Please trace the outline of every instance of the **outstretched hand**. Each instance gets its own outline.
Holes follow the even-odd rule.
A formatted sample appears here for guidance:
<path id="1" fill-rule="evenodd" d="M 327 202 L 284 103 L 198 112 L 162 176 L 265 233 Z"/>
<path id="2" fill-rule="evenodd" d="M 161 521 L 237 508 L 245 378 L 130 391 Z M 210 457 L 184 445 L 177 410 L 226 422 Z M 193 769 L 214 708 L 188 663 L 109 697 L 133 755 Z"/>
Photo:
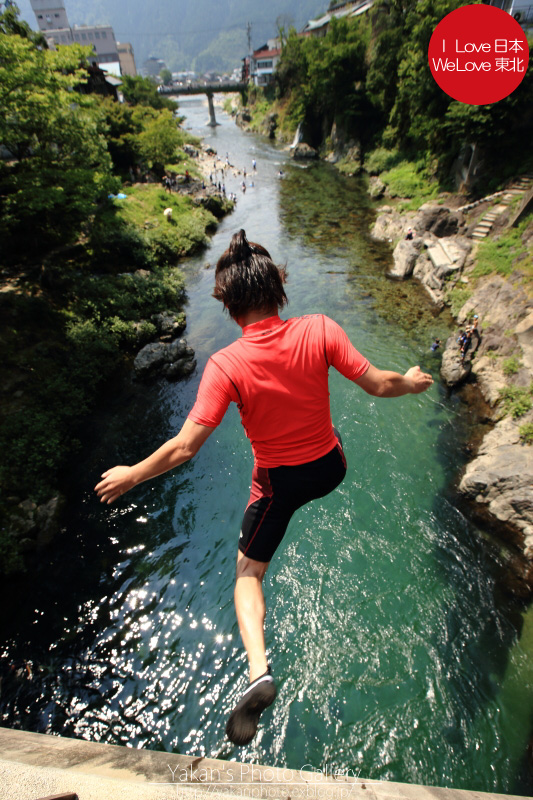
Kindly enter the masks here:
<path id="1" fill-rule="evenodd" d="M 112 503 L 119 497 L 135 485 L 132 473 L 132 468 L 128 466 L 115 466 L 102 474 L 102 481 L 95 486 L 95 490 L 100 498 L 100 502 Z"/>
<path id="2" fill-rule="evenodd" d="M 404 376 L 406 378 L 410 381 L 412 386 L 411 393 L 421 393 L 427 390 L 433 383 L 433 379 L 431 375 L 422 372 L 419 366 L 414 366 L 407 371 Z"/>

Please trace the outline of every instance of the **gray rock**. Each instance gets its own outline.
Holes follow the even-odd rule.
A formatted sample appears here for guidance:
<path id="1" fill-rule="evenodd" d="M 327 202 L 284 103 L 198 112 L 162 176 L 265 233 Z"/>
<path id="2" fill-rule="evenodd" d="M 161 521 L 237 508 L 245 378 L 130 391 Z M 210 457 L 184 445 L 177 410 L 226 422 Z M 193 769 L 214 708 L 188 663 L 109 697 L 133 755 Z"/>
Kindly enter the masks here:
<path id="1" fill-rule="evenodd" d="M 533 372 L 533 311 L 531 311 L 515 326 L 515 332 L 517 336 L 519 344 L 522 350 L 524 366 Z"/>
<path id="2" fill-rule="evenodd" d="M 263 131 L 270 139 L 274 139 L 276 130 L 278 125 L 278 113 L 272 112 L 266 116 L 262 124 Z"/>
<path id="3" fill-rule="evenodd" d="M 164 366 L 162 372 L 165 377 L 170 380 L 174 380 L 188 375 L 192 373 L 196 366 L 196 360 L 194 359 L 181 358 L 170 364 Z"/>
<path id="4" fill-rule="evenodd" d="M 186 143 L 187 144 L 184 144 L 182 148 L 184 152 L 193 157 L 198 157 L 198 149 L 191 145 Z"/>
<path id="5" fill-rule="evenodd" d="M 24 514 L 33 514 L 37 507 L 36 503 L 30 500 L 31 499 L 27 499 L 21 502 L 20 502 L 18 506 Z"/>
<path id="6" fill-rule="evenodd" d="M 51 498 L 48 502 L 37 507 L 35 514 L 38 529 L 37 544 L 39 548 L 47 546 L 55 537 L 59 531 L 59 525 L 62 511 L 66 500 L 60 495 L 56 495 L 55 497 Z"/>
<path id="7" fill-rule="evenodd" d="M 458 233 L 461 219 L 460 215 L 443 206 L 433 206 L 430 204 L 423 204 L 416 215 L 413 226 L 418 233 L 426 231 L 431 231 L 436 237 L 448 237 Z"/>
<path id="8" fill-rule="evenodd" d="M 440 372 L 443 380 L 449 387 L 453 387 L 462 383 L 469 375 L 471 371 L 471 363 L 468 359 L 462 364 L 461 355 L 454 335 L 448 338 L 442 359 Z"/>
<path id="9" fill-rule="evenodd" d="M 348 148 L 345 155 L 345 160 L 353 162 L 361 162 L 361 148 L 359 144 L 348 143 Z"/>
<path id="10" fill-rule="evenodd" d="M 246 128 L 251 121 L 252 117 L 250 112 L 248 108 L 244 108 L 237 112 L 235 119 L 237 125 L 242 128 Z"/>
<path id="11" fill-rule="evenodd" d="M 303 142 L 301 142 L 294 147 L 291 151 L 292 156 L 295 160 L 318 159 L 318 151 L 309 145 Z"/>
<path id="12" fill-rule="evenodd" d="M 458 490 L 467 497 L 488 506 L 488 510 L 499 520 L 511 524 L 523 532 L 525 536 L 524 551 L 528 558 L 533 558 L 533 489 L 531 479 L 533 472 L 533 447 L 520 443 L 519 428 L 526 421 L 533 422 L 533 412 L 517 420 L 507 417 L 500 421 L 485 437 L 475 459 L 468 464 Z"/>
<path id="13" fill-rule="evenodd" d="M 384 195 L 386 188 L 385 184 L 379 177 L 375 176 L 371 176 L 369 180 L 369 186 L 368 193 L 372 199 L 380 199 Z"/>
<path id="14" fill-rule="evenodd" d="M 155 325 L 160 336 L 170 336 L 174 338 L 179 335 L 185 330 L 186 324 L 185 314 L 182 313 L 178 314 L 169 311 L 154 315 L 150 318 Z"/>
<path id="15" fill-rule="evenodd" d="M 505 336 L 495 332 L 489 332 L 484 335 L 478 350 L 479 355 L 485 355 L 490 352 L 505 357 L 510 356 L 516 348 L 516 346 L 511 338 Z"/>
<path id="16" fill-rule="evenodd" d="M 134 362 L 134 373 L 137 378 L 147 379 L 162 375 L 168 378 L 175 379 L 189 374 L 193 371 L 195 366 L 193 349 L 188 346 L 185 339 L 179 339 L 169 344 L 162 342 L 151 343 L 145 346 L 137 355 Z"/>
<path id="17" fill-rule="evenodd" d="M 400 215 L 396 210 L 389 206 L 382 206 L 379 211 L 371 233 L 374 238 L 384 241 L 392 241 L 401 237 L 403 238 L 405 232 L 411 223 L 411 218 L 407 215 Z"/>
<path id="18" fill-rule="evenodd" d="M 409 240 L 401 239 L 395 247 L 393 254 L 394 265 L 391 271 L 388 273 L 390 277 L 404 279 L 412 274 L 416 262 L 420 254 L 422 246 L 421 240 Z"/>

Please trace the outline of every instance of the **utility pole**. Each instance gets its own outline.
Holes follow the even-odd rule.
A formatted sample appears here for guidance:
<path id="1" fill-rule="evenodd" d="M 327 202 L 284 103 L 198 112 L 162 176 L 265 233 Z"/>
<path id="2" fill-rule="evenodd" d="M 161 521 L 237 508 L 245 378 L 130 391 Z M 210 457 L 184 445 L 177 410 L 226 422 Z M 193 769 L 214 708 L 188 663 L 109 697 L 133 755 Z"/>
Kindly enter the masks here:
<path id="1" fill-rule="evenodd" d="M 251 39 L 251 32 L 252 26 L 251 22 L 247 22 L 246 28 L 248 47 L 248 79 L 253 81 L 252 70 L 252 62 Z"/>

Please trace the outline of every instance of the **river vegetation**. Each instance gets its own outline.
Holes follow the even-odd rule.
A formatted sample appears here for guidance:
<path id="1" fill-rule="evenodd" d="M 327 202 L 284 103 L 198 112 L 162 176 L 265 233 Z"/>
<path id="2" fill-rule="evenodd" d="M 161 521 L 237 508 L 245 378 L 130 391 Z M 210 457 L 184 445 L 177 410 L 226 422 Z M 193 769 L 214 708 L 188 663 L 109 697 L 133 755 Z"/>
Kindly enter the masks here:
<path id="1" fill-rule="evenodd" d="M 193 196 L 164 192 L 160 178 L 169 166 L 178 175 L 188 169 L 192 178 L 199 174 L 182 146 L 191 140 L 179 126 L 175 103 L 160 96 L 150 79 L 126 78 L 123 86 L 124 104 L 88 91 L 89 49 L 75 45 L 50 51 L 41 36 L 20 21 L 14 8 L 0 15 L 0 142 L 3 151 L 0 161 L 0 268 L 2 277 L 0 339 L 3 354 L 0 437 L 2 456 L 0 468 L 0 513 L 5 520 L 24 498 L 42 504 L 61 484 L 61 472 L 77 450 L 77 427 L 97 401 L 108 381 L 139 347 L 157 335 L 152 316 L 167 310 L 183 321 L 184 281 L 177 264 L 182 256 L 198 250 L 207 242 L 206 232 L 217 224 L 213 213 L 194 202 Z M 16 537 L 3 524 L 0 536 L 0 562 L 4 572 L 22 566 Z M 166 220 L 162 211 L 172 207 L 172 219 Z"/>
<path id="2" fill-rule="evenodd" d="M 285 41 L 275 75 L 275 85 L 266 91 L 279 116 L 279 126 L 288 140 L 300 124 L 307 144 L 327 150 L 336 144 L 331 139 L 333 128 L 336 140 L 357 142 L 367 173 L 380 174 L 393 196 L 412 198 L 420 204 L 434 196 L 433 182 L 442 190 L 452 188 L 452 166 L 467 146 L 476 145 L 485 165 L 483 180 L 476 188 L 479 193 L 499 187 L 502 181 L 533 166 L 529 143 L 533 119 L 533 66 L 530 62 L 528 71 L 519 87 L 507 98 L 491 105 L 477 106 L 457 102 L 443 92 L 433 79 L 427 63 L 428 44 L 436 25 L 448 13 L 465 3 L 460 0 L 377 0 L 370 12 L 355 19 L 332 19 L 325 37 L 300 37 L 293 28 Z M 259 90 L 259 102 L 265 98 Z"/>

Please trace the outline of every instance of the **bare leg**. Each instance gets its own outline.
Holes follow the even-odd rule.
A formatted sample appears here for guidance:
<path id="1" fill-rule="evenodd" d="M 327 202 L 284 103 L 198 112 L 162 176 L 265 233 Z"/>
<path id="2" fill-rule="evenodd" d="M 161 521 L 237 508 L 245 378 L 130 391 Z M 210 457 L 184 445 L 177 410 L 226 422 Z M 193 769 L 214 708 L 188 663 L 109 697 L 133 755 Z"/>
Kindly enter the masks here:
<path id="1" fill-rule="evenodd" d="M 247 653 L 250 670 L 250 682 L 265 673 L 267 669 L 264 634 L 264 622 L 266 609 L 262 587 L 262 581 L 268 567 L 268 563 L 260 562 L 244 556 L 242 552 L 238 551 L 235 589 L 234 596 L 237 618 L 242 639 Z"/>

